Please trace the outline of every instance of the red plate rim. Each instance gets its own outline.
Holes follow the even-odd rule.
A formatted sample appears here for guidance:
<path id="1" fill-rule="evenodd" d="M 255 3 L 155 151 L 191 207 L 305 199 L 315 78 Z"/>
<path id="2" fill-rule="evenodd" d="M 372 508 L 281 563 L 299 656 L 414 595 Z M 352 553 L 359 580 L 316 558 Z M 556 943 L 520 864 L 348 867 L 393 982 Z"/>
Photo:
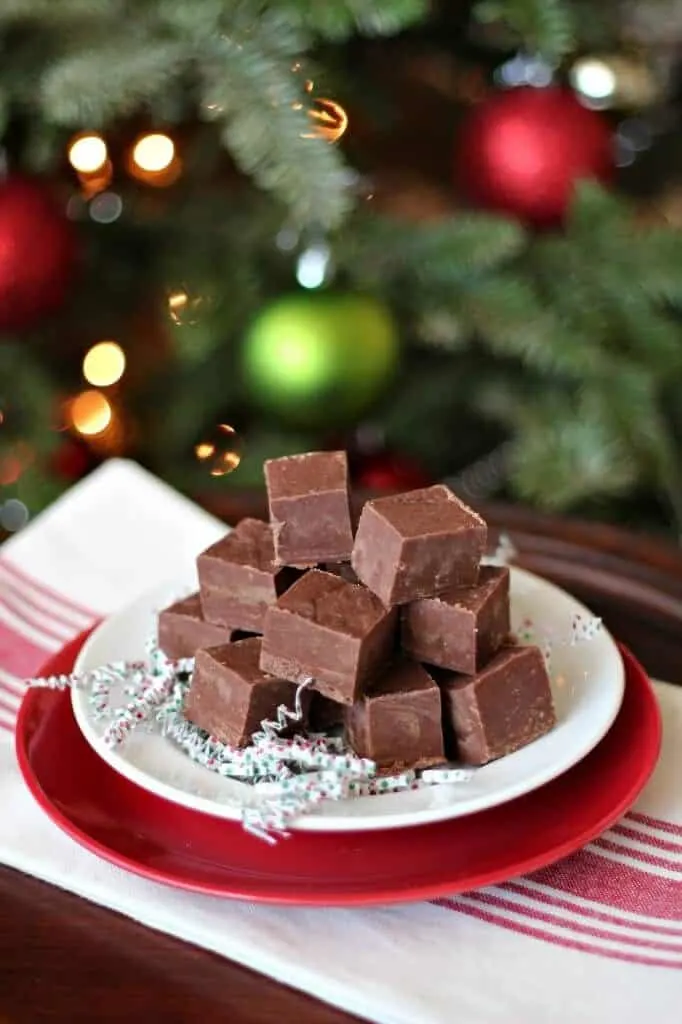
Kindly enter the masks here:
<path id="1" fill-rule="evenodd" d="M 299 893 L 250 891 L 177 876 L 167 870 L 156 868 L 116 850 L 94 838 L 72 821 L 47 795 L 34 771 L 28 749 L 31 732 L 29 722 L 34 716 L 34 704 L 45 697 L 45 690 L 28 690 L 19 709 L 15 738 L 15 748 L 20 771 L 35 801 L 55 824 L 79 844 L 101 858 L 131 873 L 172 887 L 209 895 L 282 905 L 335 906 L 355 906 L 435 899 L 499 883 L 505 880 L 539 870 L 577 851 L 610 827 L 631 807 L 651 776 L 659 758 L 662 736 L 662 725 L 659 707 L 652 685 L 645 672 L 627 648 L 619 645 L 625 664 L 628 688 L 638 688 L 649 709 L 647 757 L 639 763 L 633 773 L 626 791 L 603 815 L 561 842 L 533 856 L 484 872 L 473 873 L 464 887 L 445 877 L 441 883 L 381 888 L 371 891 L 345 892 L 339 897 L 301 888 Z M 72 641 L 47 661 L 40 674 L 44 676 L 67 673 L 72 667 L 78 652 L 90 631 Z M 359 839 L 390 833 L 396 845 L 409 841 L 415 832 L 445 833 L 453 821 L 400 829 L 341 834 Z M 295 839 L 313 845 L 332 833 L 298 832 Z M 456 819 L 460 824 L 498 813 L 510 804 Z M 221 825 L 227 829 L 242 829 L 239 824 L 221 820 Z M 149 799 L 166 806 L 170 802 L 148 792 Z M 50 695 L 57 699 L 68 699 L 68 694 L 58 690 Z M 188 814 L 205 817 L 202 812 L 186 809 Z M 579 764 L 558 778 L 570 777 Z M 553 786 L 559 780 L 554 780 L 534 793 Z M 599 752 L 604 739 L 587 758 Z M 132 781 L 124 780 L 127 786 L 138 789 Z M 114 769 L 101 763 L 115 775 Z"/>

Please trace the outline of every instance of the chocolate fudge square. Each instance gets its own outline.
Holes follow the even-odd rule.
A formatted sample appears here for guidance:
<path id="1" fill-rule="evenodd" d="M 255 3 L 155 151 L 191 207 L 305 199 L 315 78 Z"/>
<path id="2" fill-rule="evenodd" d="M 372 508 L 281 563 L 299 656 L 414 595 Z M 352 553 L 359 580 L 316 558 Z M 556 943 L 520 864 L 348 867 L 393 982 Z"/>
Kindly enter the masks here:
<path id="1" fill-rule="evenodd" d="M 158 646 L 169 659 L 176 660 L 193 657 L 199 648 L 229 643 L 233 636 L 233 631 L 226 627 L 213 624 L 205 621 L 198 592 L 174 603 L 159 613 L 158 620 Z"/>
<path id="2" fill-rule="evenodd" d="M 189 720 L 212 736 L 233 747 L 242 747 L 248 745 L 253 734 L 260 730 L 262 719 L 276 720 L 278 707 L 283 704 L 292 709 L 295 705 L 296 686 L 290 682 L 271 676 L 260 669 L 261 638 L 253 637 L 230 644 L 198 651 L 192 680 L 185 702 L 184 713 Z"/>
<path id="3" fill-rule="evenodd" d="M 315 452 L 266 461 L 264 467 L 269 507 L 270 521 L 273 528 L 276 562 L 281 565 L 310 566 L 325 562 L 341 562 L 349 560 L 353 544 L 353 536 L 349 503 L 347 458 L 344 451 Z"/>
<path id="4" fill-rule="evenodd" d="M 454 588 L 439 596 L 420 599 L 403 607 L 401 625 L 402 647 L 416 660 L 464 674 L 476 674 L 501 647 L 510 634 L 509 571 L 507 567 L 481 566 L 477 585 L 470 588 Z"/>
<path id="5" fill-rule="evenodd" d="M 228 534 L 199 555 L 197 562 L 202 608 L 205 619 L 214 624 L 255 633 L 262 632 L 265 611 L 301 574 L 292 569 L 283 569 L 275 563 L 273 536 L 269 525 L 258 520 L 248 518 L 243 520 Z"/>
<path id="6" fill-rule="evenodd" d="M 355 539 L 351 561 L 354 572 L 388 606 L 404 604 L 420 598 L 436 596 L 455 587 L 473 586 L 477 583 L 480 560 L 485 550 L 487 531 L 485 521 L 462 502 L 444 484 L 368 501 L 362 511 Z"/>
<path id="7" fill-rule="evenodd" d="M 443 703 L 444 729 L 447 755 L 473 765 L 481 765 L 520 749 L 551 730 L 557 724 L 549 678 L 542 652 L 535 646 L 504 647 L 477 675 L 470 677 L 455 675 L 439 680 Z"/>
<path id="8" fill-rule="evenodd" d="M 358 756 L 372 759 L 381 773 L 393 773 L 408 769 L 422 769 L 443 763 L 445 759 L 442 726 L 441 697 L 440 690 L 424 667 L 406 659 L 401 659 L 391 666 L 346 712 L 346 740 Z"/>
<path id="9" fill-rule="evenodd" d="M 386 609 L 375 595 L 361 585 L 351 583 L 338 576 L 317 570 L 309 570 L 266 613 L 260 666 L 263 670 L 298 683 L 313 677 L 315 689 L 334 701 L 349 704 L 355 700 L 363 684 L 377 675 L 392 658 L 397 634 L 397 612 Z"/>

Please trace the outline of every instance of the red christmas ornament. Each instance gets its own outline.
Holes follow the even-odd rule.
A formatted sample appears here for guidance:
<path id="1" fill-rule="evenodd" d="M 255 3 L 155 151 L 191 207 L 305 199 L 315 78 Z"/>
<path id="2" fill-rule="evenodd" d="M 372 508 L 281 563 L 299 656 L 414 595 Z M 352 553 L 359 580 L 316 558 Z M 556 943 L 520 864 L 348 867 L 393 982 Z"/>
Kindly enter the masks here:
<path id="1" fill-rule="evenodd" d="M 362 458 L 355 473 L 355 485 L 367 491 L 393 493 L 429 486 L 433 481 L 420 465 L 404 457 L 387 453 L 380 453 Z"/>
<path id="2" fill-rule="evenodd" d="M 76 247 L 73 228 L 42 184 L 29 178 L 10 177 L 0 181 L 0 330 L 20 330 L 25 329 L 58 307 L 64 298 L 73 267 Z"/>
<path id="3" fill-rule="evenodd" d="M 538 226 L 549 226 L 563 220 L 577 180 L 589 178 L 607 183 L 615 170 L 610 128 L 601 115 L 582 106 L 574 94 L 567 88 L 551 86 L 544 88 L 521 87 L 496 93 L 473 108 L 459 135 L 456 153 L 456 171 L 461 190 L 473 205 L 506 213 Z"/>
<path id="4" fill-rule="evenodd" d="M 92 455 L 84 444 L 74 439 L 67 438 L 52 452 L 48 462 L 49 469 L 59 478 L 70 482 L 74 482 L 81 478 L 93 465 Z"/>

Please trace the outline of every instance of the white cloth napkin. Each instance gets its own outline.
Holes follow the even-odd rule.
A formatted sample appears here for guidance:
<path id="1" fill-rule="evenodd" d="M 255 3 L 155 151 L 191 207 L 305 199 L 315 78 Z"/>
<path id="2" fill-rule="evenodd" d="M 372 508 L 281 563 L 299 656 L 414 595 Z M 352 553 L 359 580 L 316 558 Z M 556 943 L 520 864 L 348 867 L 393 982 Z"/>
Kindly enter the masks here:
<path id="1" fill-rule="evenodd" d="M 633 814 L 581 853 L 530 878 L 444 901 L 374 909 L 326 910 L 263 907 L 188 894 L 134 877 L 96 858 L 61 833 L 33 803 L 16 766 L 11 733 L 23 676 L 37 671 L 45 657 L 97 615 L 114 610 L 194 556 L 220 534 L 224 527 L 132 463 L 113 460 L 80 484 L 0 550 L 0 850 L 0 862 L 70 890 L 148 925 L 219 953 L 356 1014 L 383 1024 L 493 1024 L 497 1022 L 520 1024 L 639 1024 L 646 1016 L 661 1024 L 680 1022 L 682 996 L 682 691 L 661 683 L 657 688 L 665 721 L 663 756 L 654 778 Z"/>

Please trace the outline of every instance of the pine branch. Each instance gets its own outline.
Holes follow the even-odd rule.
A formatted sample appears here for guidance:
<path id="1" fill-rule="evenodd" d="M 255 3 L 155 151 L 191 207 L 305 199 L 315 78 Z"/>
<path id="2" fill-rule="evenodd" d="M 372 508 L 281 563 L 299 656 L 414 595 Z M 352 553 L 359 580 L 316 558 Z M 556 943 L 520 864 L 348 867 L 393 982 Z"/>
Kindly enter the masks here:
<path id="1" fill-rule="evenodd" d="M 570 0 L 573 20 L 577 37 L 577 43 L 584 52 L 610 52 L 614 45 L 614 41 L 621 41 L 623 36 L 623 15 L 622 0 L 602 0 L 598 5 L 592 0 Z"/>
<path id="2" fill-rule="evenodd" d="M 450 297 L 457 283 L 504 265 L 521 251 L 525 243 L 524 230 L 514 222 L 488 215 L 465 214 L 434 224 L 411 225 L 381 217 L 363 217 L 350 224 L 338 244 L 338 259 L 350 276 L 360 282 L 374 281 L 378 284 L 387 279 L 397 281 L 405 279 L 432 294 L 438 290 Z"/>
<path id="3" fill-rule="evenodd" d="M 336 226 L 351 207 L 351 197 L 347 188 L 347 175 L 339 153 L 322 138 L 310 138 L 311 125 L 297 78 L 291 71 L 291 60 L 283 56 L 282 37 L 273 24 L 259 24 L 256 39 L 241 41 L 225 38 L 221 44 L 221 60 L 206 77 L 204 91 L 204 105 L 218 108 L 223 125 L 222 137 L 240 169 L 251 176 L 259 186 L 273 193 L 286 204 L 294 220 L 300 223 L 315 223 L 328 227 Z"/>
<path id="4" fill-rule="evenodd" d="M 41 101 L 48 117 L 60 124 L 102 126 L 112 117 L 133 112 L 141 105 L 150 101 L 175 80 L 188 63 L 189 56 L 184 45 L 171 41 L 154 43 L 144 38 L 136 40 L 119 37 L 81 52 L 76 52 L 56 61 L 45 71 L 40 82 Z"/>
<path id="5" fill-rule="evenodd" d="M 660 494 L 667 499 L 676 521 L 678 532 L 682 532 L 682 472 L 678 450 L 673 432 L 666 419 L 659 388 L 655 381 L 656 374 L 652 366 L 650 373 L 634 372 L 620 369 L 608 387 L 606 383 L 595 395 L 595 400 L 615 431 L 622 436 L 627 447 L 639 464 L 640 477 L 655 485 Z"/>
<path id="6" fill-rule="evenodd" d="M 509 28 L 520 46 L 529 53 L 538 54 L 553 63 L 558 63 L 575 48 L 575 29 L 573 12 L 567 0 L 479 0 L 474 9 L 474 14 L 482 23 L 502 22 Z"/>
<path id="7" fill-rule="evenodd" d="M 550 396 L 537 400 L 534 407 L 522 409 L 511 461 L 513 482 L 519 495 L 550 509 L 566 508 L 584 499 L 599 496 L 623 494 L 635 483 L 638 473 L 637 463 L 623 439 L 601 416 L 603 406 L 588 396 L 575 400 L 554 390 Z"/>
<path id="8" fill-rule="evenodd" d="M 643 371 L 654 379 L 668 380 L 671 375 L 679 375 L 682 370 L 682 324 L 674 320 L 649 300 L 636 277 L 636 267 L 633 267 L 632 285 L 629 290 L 623 286 L 624 277 L 615 273 L 610 280 L 606 273 L 602 274 L 602 288 L 613 309 L 612 320 L 630 359 L 639 364 Z"/>
<path id="9" fill-rule="evenodd" d="M 592 335 L 595 344 L 640 365 L 645 372 L 651 371 L 664 377 L 682 371 L 682 327 L 668 314 L 665 291 L 681 290 L 674 269 L 682 255 L 682 245 L 678 239 L 661 234 L 653 241 L 634 223 L 629 206 L 618 197 L 586 182 L 577 189 L 565 235 L 537 241 L 532 253 L 532 263 L 545 294 L 565 322 L 578 331 Z"/>
<path id="10" fill-rule="evenodd" d="M 125 0 L 59 0 L 58 4 L 51 0 L 4 0 L 0 6 L 0 23 L 21 22 L 39 19 L 43 21 L 55 23 L 75 20 L 85 17 L 107 18 L 114 19 L 124 15 Z"/>
<path id="11" fill-rule="evenodd" d="M 614 233 L 622 234 L 631 224 L 630 210 L 628 205 L 617 195 L 591 180 L 583 180 L 576 183 L 567 218 L 567 234 L 572 237 L 592 240 L 596 237 L 613 237 Z"/>
<path id="12" fill-rule="evenodd" d="M 596 373 L 608 373 L 611 367 L 609 357 L 594 342 L 594 338 L 566 330 L 551 308 L 543 305 L 530 279 L 504 272 L 476 284 L 464 300 L 464 308 L 468 320 L 484 342 L 492 351 L 501 356 L 520 359 L 530 369 L 546 375 L 560 374 L 578 380 Z"/>
<path id="13" fill-rule="evenodd" d="M 494 269 L 507 262 L 520 252 L 525 242 L 525 234 L 520 225 L 513 221 L 482 214 L 462 214 L 448 221 L 427 227 L 414 235 L 411 261 L 414 271 L 427 280 L 446 281 Z"/>
<path id="14" fill-rule="evenodd" d="M 386 36 L 395 34 L 424 17 L 430 8 L 427 0 L 393 0 L 389 3 L 383 0 L 290 0 L 284 0 L 281 5 L 290 17 L 316 34 L 335 42 L 344 41 L 356 31 L 369 36 Z"/>
<path id="15" fill-rule="evenodd" d="M 595 241 L 592 248 L 583 244 L 570 242 L 564 235 L 537 239 L 529 252 L 525 267 L 535 284 L 543 306 L 552 310 L 554 316 L 567 334 L 581 338 L 594 348 L 601 348 L 608 354 L 613 352 L 613 329 L 606 303 L 595 279 Z"/>
<path id="16" fill-rule="evenodd" d="M 636 242 L 636 251 L 638 267 L 637 280 L 640 288 L 654 300 L 673 303 L 678 306 L 682 305 L 682 276 L 679 271 L 682 264 L 682 234 L 676 230 L 662 228 L 639 233 Z"/>
<path id="17" fill-rule="evenodd" d="M 221 0 L 199 0 L 191 5 L 173 0 L 155 0 L 113 27 L 105 15 L 97 24 L 81 25 L 54 40 L 54 52 L 40 75 L 40 103 L 47 118 L 59 124 L 103 126 L 116 116 L 165 102 L 186 81 L 197 75 L 203 82 L 203 111 L 222 121 L 221 136 L 238 166 L 286 205 L 294 221 L 336 225 L 352 205 L 341 155 L 322 139 L 309 138 L 312 126 L 305 108 L 311 102 L 292 66 L 312 39 L 305 29 L 292 23 L 279 6 L 272 8 L 258 0 L 242 0 L 229 4 Z"/>

